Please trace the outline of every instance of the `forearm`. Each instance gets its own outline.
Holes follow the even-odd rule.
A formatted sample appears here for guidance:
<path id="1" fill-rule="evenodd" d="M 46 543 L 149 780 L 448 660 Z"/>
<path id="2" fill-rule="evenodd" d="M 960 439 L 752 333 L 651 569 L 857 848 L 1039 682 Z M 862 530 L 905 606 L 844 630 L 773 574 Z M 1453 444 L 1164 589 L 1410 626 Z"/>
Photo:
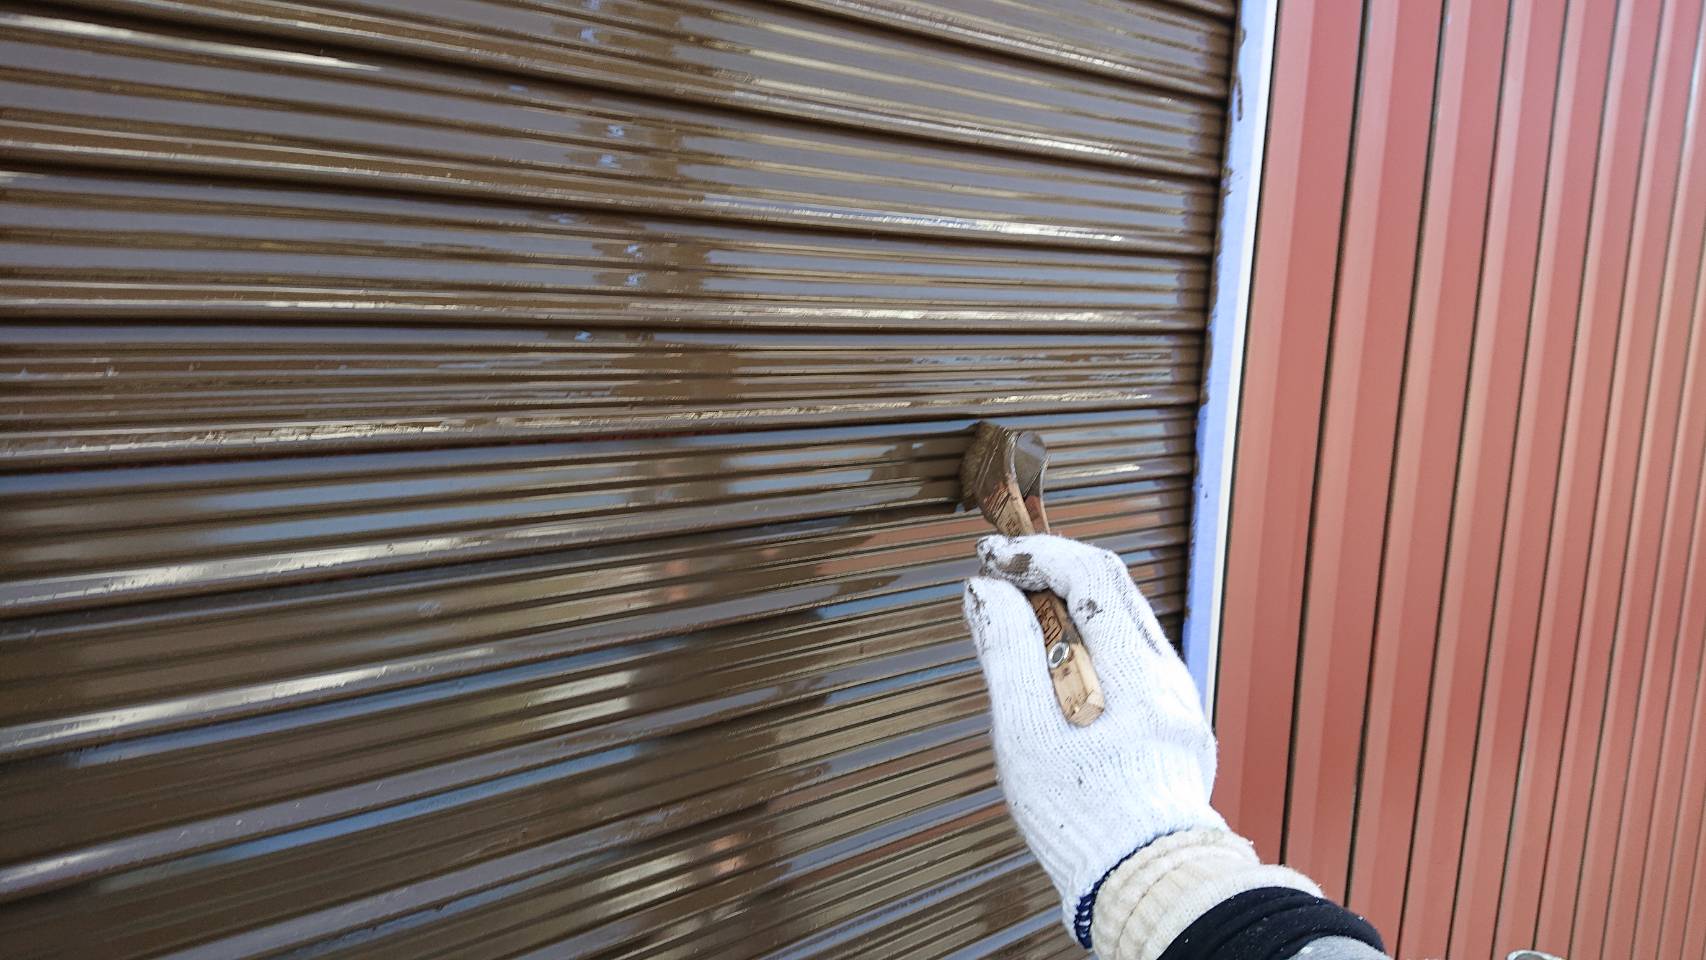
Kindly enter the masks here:
<path id="1" fill-rule="evenodd" d="M 1306 877 L 1286 867 L 1261 864 L 1247 840 L 1223 829 L 1191 830 L 1164 837 L 1131 855 L 1108 874 L 1091 900 L 1090 918 L 1075 931 L 1105 960 L 1205 960 L 1212 957 L 1235 957 L 1241 960 L 1384 960 L 1378 935 L 1363 919 L 1320 897 L 1320 889 Z"/>

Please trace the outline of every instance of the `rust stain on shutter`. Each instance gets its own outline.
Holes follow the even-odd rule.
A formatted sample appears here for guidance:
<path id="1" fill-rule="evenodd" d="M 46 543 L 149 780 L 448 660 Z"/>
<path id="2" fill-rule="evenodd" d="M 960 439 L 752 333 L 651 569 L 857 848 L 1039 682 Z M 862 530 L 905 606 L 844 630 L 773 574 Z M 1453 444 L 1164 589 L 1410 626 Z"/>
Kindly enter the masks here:
<path id="1" fill-rule="evenodd" d="M 1231 11 L 1225 4 L 788 4 L 202 3 L 156 1 L 0 6 L 0 293 L 4 306 L 0 468 L 0 935 L 10 956 L 1072 956 L 1052 890 L 1007 823 L 988 754 L 982 686 L 958 616 L 958 583 L 982 521 L 954 511 L 955 469 L 971 420 L 995 415 L 1046 433 L 1062 529 L 1121 551 L 1170 628 L 1181 614 L 1190 475 Z"/>

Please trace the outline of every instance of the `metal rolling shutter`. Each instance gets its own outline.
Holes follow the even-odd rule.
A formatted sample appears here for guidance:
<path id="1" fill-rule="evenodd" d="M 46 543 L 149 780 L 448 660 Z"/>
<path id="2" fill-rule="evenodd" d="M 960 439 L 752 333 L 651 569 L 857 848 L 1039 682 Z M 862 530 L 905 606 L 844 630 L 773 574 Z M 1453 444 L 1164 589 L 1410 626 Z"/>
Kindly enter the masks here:
<path id="1" fill-rule="evenodd" d="M 955 468 L 971 420 L 996 415 L 1046 432 L 1062 527 L 1120 550 L 1169 622 L 1182 604 L 1190 472 L 1231 16 L 1229 4 L 802 1 L 789 4 L 141 1 L 6 8 L 0 39 L 0 249 L 6 386 L 0 660 L 0 934 L 9 957 L 1043 956 L 1076 953 L 1059 927 L 1054 896 L 1006 821 L 986 749 L 982 689 L 956 610 L 978 521 L 954 510 Z"/>

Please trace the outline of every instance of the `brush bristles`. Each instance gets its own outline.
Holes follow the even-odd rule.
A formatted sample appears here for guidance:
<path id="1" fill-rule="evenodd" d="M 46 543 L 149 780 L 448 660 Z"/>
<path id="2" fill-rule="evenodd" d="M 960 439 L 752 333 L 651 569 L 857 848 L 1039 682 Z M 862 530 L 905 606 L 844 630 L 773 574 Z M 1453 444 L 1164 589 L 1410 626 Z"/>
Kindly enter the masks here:
<path id="1" fill-rule="evenodd" d="M 998 456 L 1007 430 L 989 421 L 981 421 L 976 424 L 971 444 L 961 462 L 959 474 L 961 485 L 962 503 L 969 508 L 977 503 L 977 495 L 987 471 L 994 467 L 993 459 Z"/>

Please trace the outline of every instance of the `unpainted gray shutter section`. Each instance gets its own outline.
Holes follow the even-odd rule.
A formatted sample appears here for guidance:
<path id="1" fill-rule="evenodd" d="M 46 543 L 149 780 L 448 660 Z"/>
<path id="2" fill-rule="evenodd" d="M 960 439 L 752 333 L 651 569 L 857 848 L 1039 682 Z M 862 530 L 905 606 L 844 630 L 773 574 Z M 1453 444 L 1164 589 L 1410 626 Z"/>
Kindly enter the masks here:
<path id="1" fill-rule="evenodd" d="M 1070 953 L 1053 892 L 1009 826 L 992 773 L 981 684 L 958 615 L 958 584 L 983 523 L 952 508 L 966 427 L 981 416 L 1042 429 L 1054 449 L 1052 514 L 1065 531 L 1120 550 L 1170 627 L 1180 613 L 1193 438 L 1232 11 L 1224 3 L 749 3 L 153 2 L 6 7 L 0 32 L 0 282 L 5 322 L 0 630 L 0 938 L 9 957 L 1040 956 Z"/>

